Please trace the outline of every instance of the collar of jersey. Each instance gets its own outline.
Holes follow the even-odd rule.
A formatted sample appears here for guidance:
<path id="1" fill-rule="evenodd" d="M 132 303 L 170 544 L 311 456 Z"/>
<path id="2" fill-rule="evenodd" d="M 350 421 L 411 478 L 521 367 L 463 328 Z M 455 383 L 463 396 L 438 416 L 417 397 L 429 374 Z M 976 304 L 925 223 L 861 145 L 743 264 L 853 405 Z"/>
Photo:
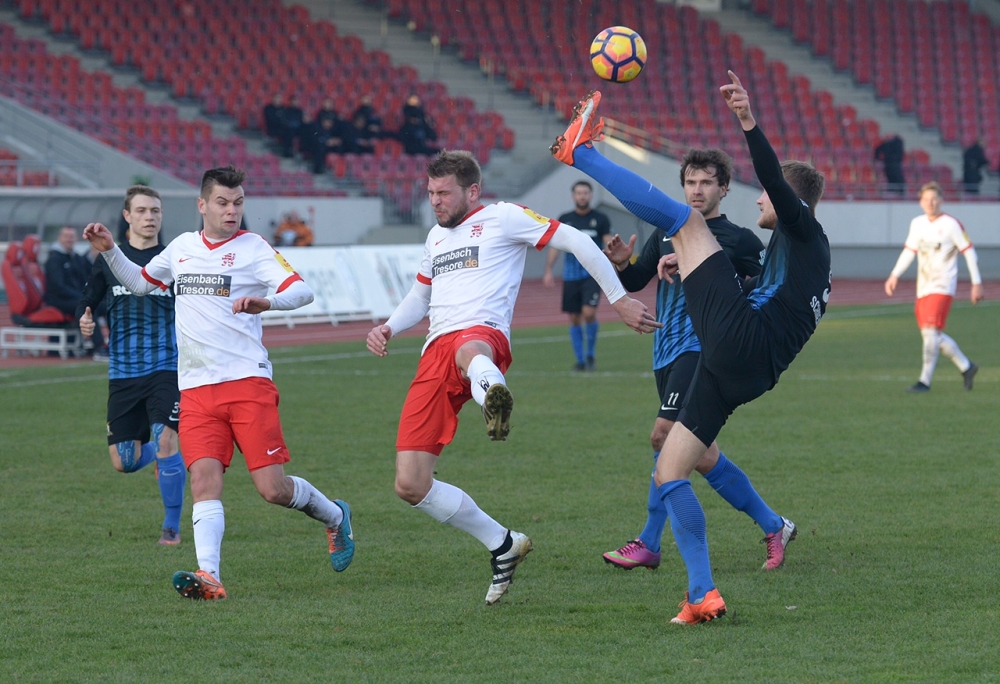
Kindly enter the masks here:
<path id="1" fill-rule="evenodd" d="M 239 230 L 231 237 L 223 241 L 216 243 L 209 242 L 205 237 L 203 230 L 198 233 L 206 247 L 210 250 L 216 249 L 224 245 L 238 237 L 249 232 L 246 230 Z"/>

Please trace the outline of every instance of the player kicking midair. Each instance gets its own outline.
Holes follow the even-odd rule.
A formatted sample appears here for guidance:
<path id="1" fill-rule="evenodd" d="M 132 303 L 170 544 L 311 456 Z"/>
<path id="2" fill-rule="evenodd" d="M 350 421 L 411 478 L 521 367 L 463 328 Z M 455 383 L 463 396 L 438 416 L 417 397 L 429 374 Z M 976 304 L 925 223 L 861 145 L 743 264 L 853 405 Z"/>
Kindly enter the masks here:
<path id="1" fill-rule="evenodd" d="M 183 596 L 194 599 L 226 599 L 219 572 L 225 518 L 221 498 L 224 472 L 231 463 L 235 442 L 243 454 L 256 489 L 267 502 L 299 510 L 326 525 L 331 564 L 337 572 L 345 570 L 355 555 L 350 506 L 341 500 L 331 501 L 304 478 L 284 475 L 284 464 L 290 460 L 278 413 L 279 397 L 262 337 L 260 313 L 269 309 L 292 310 L 312 302 L 313 293 L 289 264 L 259 235 L 239 229 L 243 213 L 245 173 L 230 166 L 204 172 L 197 206 L 203 217 L 203 230 L 181 234 L 143 268 L 128 260 L 102 224 L 88 224 L 83 236 L 103 254 L 118 281 L 136 295 L 174 287 L 179 358 L 178 372 L 181 395 L 180 433 L 184 446 L 184 458 L 191 476 L 193 533 L 199 568 L 196 572 L 178 571 L 173 578 L 174 587 Z"/>
<path id="2" fill-rule="evenodd" d="M 684 404 L 684 398 L 695 372 L 701 348 L 686 309 L 683 288 L 672 276 L 676 269 L 676 260 L 671 239 L 658 228 L 650 236 L 634 265 L 630 263 L 636 236 L 626 245 L 616 234 L 606 252 L 618 271 L 623 284 L 629 292 L 641 291 L 653 277 L 660 276 L 657 295 L 657 317 L 664 327 L 654 333 L 654 372 L 661 404 L 650 439 L 654 454 L 654 466 L 664 443 Z M 758 276 L 765 247 L 753 232 L 732 223 L 720 211 L 720 202 L 727 193 L 732 172 L 732 160 L 721 149 L 690 150 L 682 161 L 680 175 L 687 204 L 700 212 L 741 279 Z M 797 535 L 794 524 L 778 515 L 763 501 L 742 469 L 720 452 L 714 441 L 695 468 L 720 495 L 736 509 L 749 515 L 764 531 L 767 554 L 764 569 L 773 570 L 783 565 L 785 546 Z M 668 512 L 659 495 L 655 480 L 651 476 L 647 507 L 647 521 L 639 536 L 622 547 L 602 555 L 606 562 L 625 569 L 637 567 L 657 568 L 661 559 L 660 546 Z"/>
<path id="3" fill-rule="evenodd" d="M 368 349 L 378 356 L 386 356 L 388 339 L 408 329 L 429 315 L 430 327 L 415 376 L 407 395 L 398 427 L 395 489 L 398 496 L 436 520 L 471 534 L 491 551 L 493 578 L 485 603 L 493 604 L 507 592 L 517 566 L 532 549 L 532 541 L 524 534 L 505 528 L 479 508 L 464 490 L 433 478 L 435 465 L 443 449 L 456 435 L 458 410 L 472 397 L 482 408 L 490 439 L 505 440 L 509 432 L 513 398 L 503 376 L 512 361 L 509 341 L 511 317 L 522 278 L 527 247 L 543 249 L 546 245 L 572 253 L 595 278 L 626 325 L 639 332 L 651 332 L 659 326 L 642 303 L 627 296 L 609 262 L 590 238 L 570 226 L 545 218 L 526 208 L 505 202 L 484 205 L 480 199 L 481 169 L 471 153 L 460 151 L 445 151 L 428 164 L 428 196 L 438 221 L 428 234 L 416 283 L 384 324 L 373 327 L 367 338 Z"/>
<path id="4" fill-rule="evenodd" d="M 768 391 L 810 338 L 825 310 L 830 290 L 830 249 L 825 232 L 814 215 L 824 187 L 824 177 L 809 164 L 795 161 L 780 162 L 751 113 L 748 95 L 736 75 L 729 71 L 731 82 L 720 89 L 743 129 L 763 193 L 756 201 L 761 210 L 758 226 L 774 231 L 766 249 L 761 274 L 744 284 L 699 213 L 667 196 L 643 178 L 606 160 L 590 143 L 600 139 L 603 123 L 595 116 L 601 95 L 593 92 L 579 104 L 569 127 L 550 149 L 556 158 L 590 175 L 615 195 L 632 213 L 663 230 L 673 241 L 689 315 L 703 349 L 684 406 L 666 440 L 656 465 L 655 482 L 666 508 L 674 537 L 688 572 L 688 592 L 673 623 L 696 624 L 725 615 L 727 608 L 712 578 L 704 513 L 688 479 L 734 410 Z"/>
<path id="5" fill-rule="evenodd" d="M 165 512 L 159 544 L 170 546 L 180 544 L 180 519 L 186 481 L 185 465 L 180 453 L 177 433 L 180 395 L 177 377 L 178 356 L 175 335 L 175 300 L 171 290 L 159 292 L 161 296 L 135 297 L 117 281 L 104 259 L 96 259 L 77 312 L 82 335 L 90 337 L 96 326 L 92 313 L 105 300 L 110 331 L 109 344 L 109 391 L 107 421 L 107 435 L 112 465 L 118 472 L 135 473 L 154 461 Z M 149 186 L 137 185 L 127 189 L 122 213 L 129 226 L 128 241 L 121 246 L 123 253 L 136 264 L 143 266 L 164 249 L 158 239 L 162 224 L 162 204 L 159 194 Z"/>

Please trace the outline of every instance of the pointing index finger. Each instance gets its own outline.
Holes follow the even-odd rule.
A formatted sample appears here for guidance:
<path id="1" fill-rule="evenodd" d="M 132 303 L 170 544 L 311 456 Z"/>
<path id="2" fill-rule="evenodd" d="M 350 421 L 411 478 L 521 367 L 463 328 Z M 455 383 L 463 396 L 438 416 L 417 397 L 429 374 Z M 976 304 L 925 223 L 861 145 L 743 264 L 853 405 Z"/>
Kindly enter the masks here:
<path id="1" fill-rule="evenodd" d="M 739 78 L 732 70 L 728 70 L 728 74 L 731 79 L 733 84 L 742 87 L 742 84 Z"/>

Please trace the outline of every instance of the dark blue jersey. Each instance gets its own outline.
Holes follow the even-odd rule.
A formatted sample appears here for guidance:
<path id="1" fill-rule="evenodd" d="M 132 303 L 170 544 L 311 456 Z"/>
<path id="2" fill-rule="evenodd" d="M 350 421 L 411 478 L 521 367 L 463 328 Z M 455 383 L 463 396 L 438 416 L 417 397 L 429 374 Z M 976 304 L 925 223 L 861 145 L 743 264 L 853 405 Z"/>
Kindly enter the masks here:
<path id="1" fill-rule="evenodd" d="M 590 210 L 585 214 L 579 214 L 574 211 L 566 213 L 558 218 L 559 222 L 572 226 L 592 239 L 600 249 L 604 248 L 603 236 L 610 233 L 610 221 L 606 215 L 594 210 Z M 581 280 L 591 277 L 572 253 L 565 253 L 563 280 L 568 281 Z"/>
<path id="2" fill-rule="evenodd" d="M 664 280 L 658 282 L 656 314 L 663 327 L 654 331 L 653 360 L 653 370 L 667 366 L 682 354 L 702 350 L 686 310 L 685 297 L 679 276 L 675 276 L 672 284 Z M 764 247 L 759 238 L 752 231 L 733 224 L 723 215 L 707 220 L 708 226 L 739 275 L 745 279 L 760 274 Z M 624 287 L 631 292 L 642 290 L 652 278 L 657 277 L 657 265 L 662 257 L 674 252 L 672 242 L 660 228 L 650 235 L 635 263 L 625 268 L 619 275 Z"/>
<path id="3" fill-rule="evenodd" d="M 174 296 L 172 290 L 155 290 L 145 296 L 137 296 L 130 293 L 113 275 L 104 258 L 100 257 L 96 260 L 77 312 L 78 319 L 88 305 L 93 312 L 103 300 L 106 304 L 110 334 L 108 342 L 110 359 L 109 378 L 113 380 L 142 377 L 160 371 L 176 371 L 178 362 L 174 313 Z M 166 248 L 161 244 L 142 251 L 125 242 L 120 246 L 127 258 L 141 267 Z"/>
<path id="4" fill-rule="evenodd" d="M 773 342 L 772 362 L 775 380 L 788 366 L 812 334 L 825 311 L 831 288 L 830 249 L 827 235 L 806 203 L 798 197 L 785 179 L 775 152 L 758 126 L 745 134 L 757 176 L 777 214 L 777 223 L 765 252 L 762 271 L 756 280 L 750 282 L 748 298 L 754 308 L 758 309 L 768 322 Z"/>

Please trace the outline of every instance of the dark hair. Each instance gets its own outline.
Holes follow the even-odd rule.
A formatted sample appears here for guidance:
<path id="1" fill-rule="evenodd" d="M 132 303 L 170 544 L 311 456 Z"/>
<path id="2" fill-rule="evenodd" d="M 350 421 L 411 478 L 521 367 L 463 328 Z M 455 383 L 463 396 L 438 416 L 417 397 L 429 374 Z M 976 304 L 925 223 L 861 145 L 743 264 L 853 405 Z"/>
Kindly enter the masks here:
<path id="1" fill-rule="evenodd" d="M 571 186 L 571 190 L 575 191 L 578 186 L 583 186 L 592 192 L 593 188 L 590 182 L 583 180 L 579 180 Z"/>
<path id="2" fill-rule="evenodd" d="M 239 187 L 245 180 L 247 175 L 245 171 L 238 169 L 231 165 L 212 169 L 207 170 L 203 175 L 201 185 L 201 197 L 207 201 L 215 185 L 220 185 L 227 188 L 233 189 Z"/>
<path id="3" fill-rule="evenodd" d="M 143 195 L 158 199 L 162 199 L 159 193 L 150 187 L 140 184 L 129 187 L 126 193 L 124 201 L 124 210 L 129 211 L 131 210 L 131 200 L 137 195 Z"/>
<path id="4" fill-rule="evenodd" d="M 823 194 L 825 187 L 825 176 L 809 163 L 800 161 L 790 160 L 781 163 L 782 172 L 785 179 L 799 198 L 807 204 L 811 212 L 815 215 L 815 209 Z"/>
<path id="5" fill-rule="evenodd" d="M 482 171 L 476 159 L 470 152 L 461 150 L 452 151 L 442 150 L 427 166 L 427 173 L 429 178 L 443 178 L 454 175 L 459 186 L 463 188 L 469 188 L 474 184 L 482 186 Z"/>
<path id="6" fill-rule="evenodd" d="M 714 175 L 720 187 L 729 187 L 733 171 L 733 163 L 728 154 L 717 148 L 709 149 L 691 149 L 683 158 L 680 170 L 681 185 L 684 185 L 688 170 L 699 170 L 708 171 L 714 167 Z"/>

